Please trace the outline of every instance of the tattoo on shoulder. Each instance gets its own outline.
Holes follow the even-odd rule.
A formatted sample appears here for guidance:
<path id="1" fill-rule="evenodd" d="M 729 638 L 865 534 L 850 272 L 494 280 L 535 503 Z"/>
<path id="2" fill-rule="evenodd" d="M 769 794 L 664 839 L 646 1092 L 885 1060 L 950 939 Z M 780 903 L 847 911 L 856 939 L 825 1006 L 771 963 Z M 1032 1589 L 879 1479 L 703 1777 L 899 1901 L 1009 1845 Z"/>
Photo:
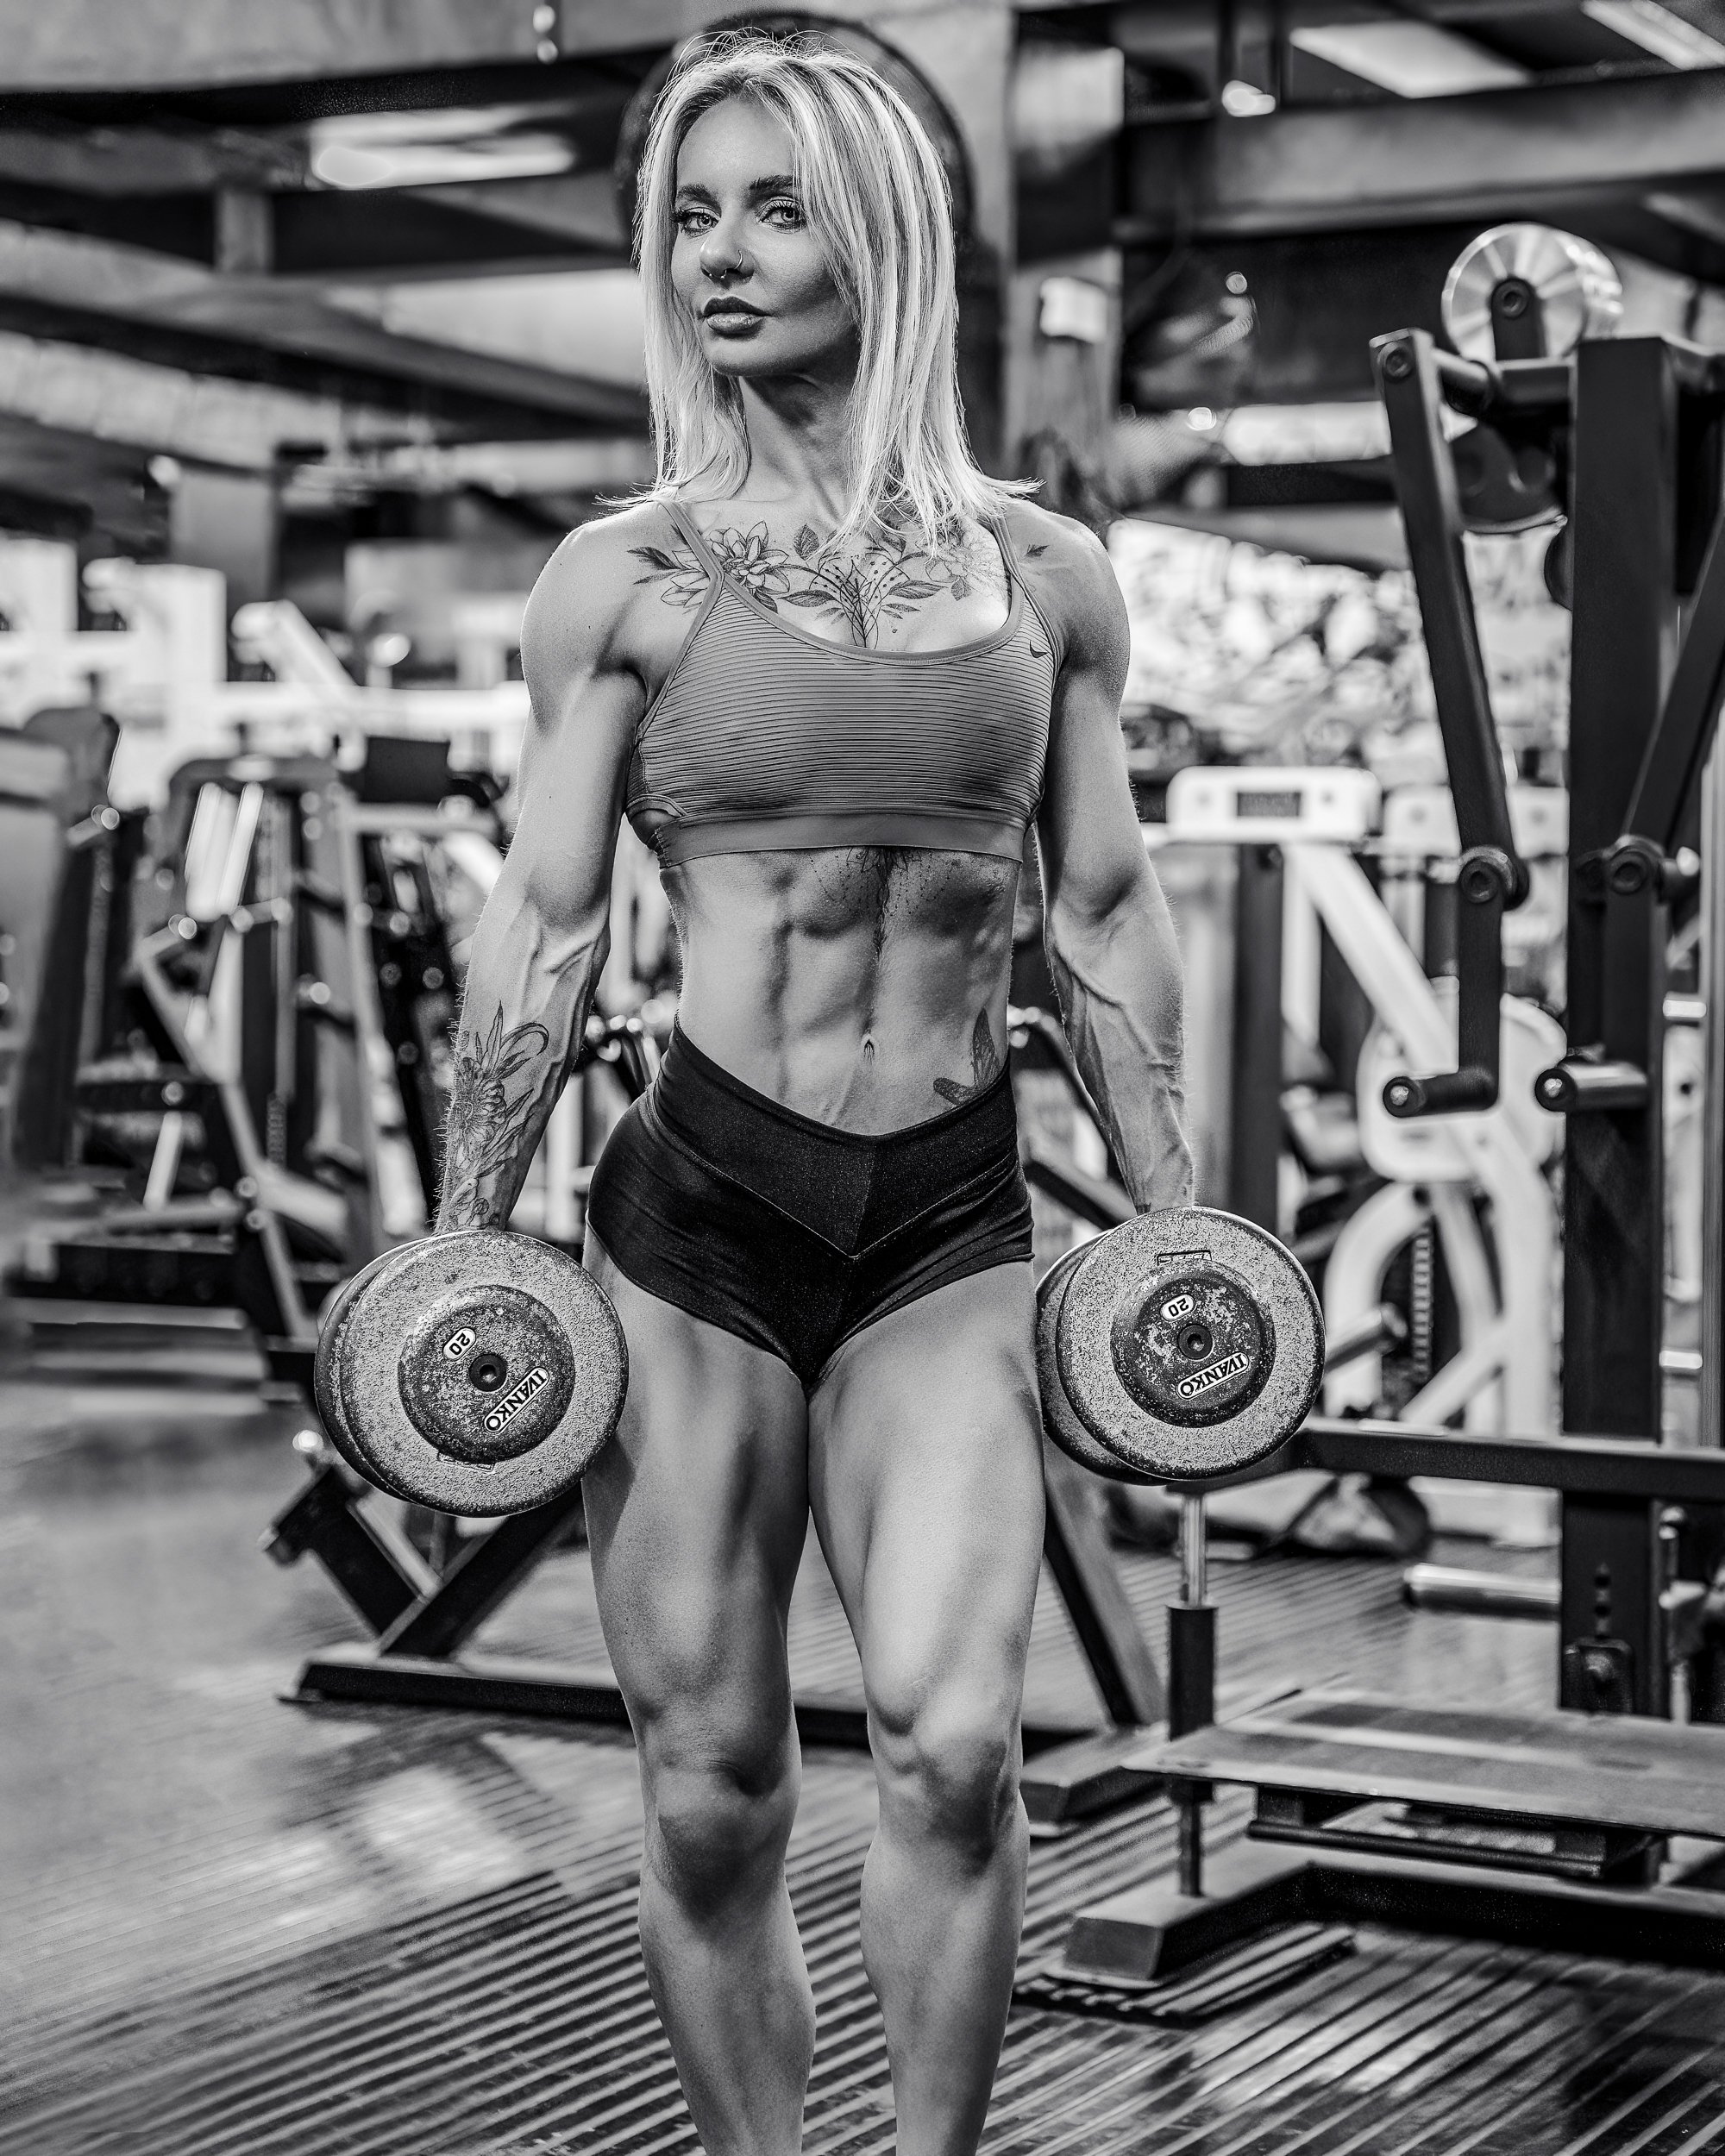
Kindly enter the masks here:
<path id="1" fill-rule="evenodd" d="M 950 1106 L 962 1105 L 983 1091 L 997 1079 L 1003 1067 L 1001 1056 L 994 1042 L 986 1011 L 979 1012 L 971 1038 L 972 1081 L 969 1083 L 938 1077 L 933 1082 L 936 1094 Z"/>
<path id="2" fill-rule="evenodd" d="M 763 521 L 745 529 L 721 525 L 705 536 L 726 579 L 768 611 L 802 609 L 844 624 L 856 645 L 875 644 L 883 624 L 911 616 L 925 602 L 946 595 L 963 601 L 975 585 L 1001 580 L 993 549 L 955 519 L 929 538 L 890 527 L 862 543 L 840 549 L 806 522 L 786 547 L 775 542 Z M 704 602 L 711 574 L 692 549 L 679 542 L 675 547 L 639 546 L 630 550 L 644 567 L 637 584 L 658 584 L 664 602 L 690 611 Z"/>
<path id="3" fill-rule="evenodd" d="M 455 1041 L 449 1101 L 445 1127 L 444 1188 L 448 1196 L 445 1213 L 450 1225 L 467 1226 L 497 1225 L 493 1197 L 481 1186 L 511 1165 L 536 1095 L 531 1082 L 511 1098 L 509 1082 L 549 1047 L 549 1033 L 543 1025 L 530 1022 L 505 1031 L 499 1009 L 485 1035 L 464 1030 Z"/>

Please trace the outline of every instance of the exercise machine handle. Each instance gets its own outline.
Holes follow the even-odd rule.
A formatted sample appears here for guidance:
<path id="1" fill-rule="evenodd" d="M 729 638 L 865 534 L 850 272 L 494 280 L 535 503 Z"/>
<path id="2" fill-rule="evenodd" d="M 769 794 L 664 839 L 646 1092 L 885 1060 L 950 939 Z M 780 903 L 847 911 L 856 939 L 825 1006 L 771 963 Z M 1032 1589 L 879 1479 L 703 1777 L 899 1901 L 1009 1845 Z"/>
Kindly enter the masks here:
<path id="1" fill-rule="evenodd" d="M 1525 900 L 1529 874 L 1517 851 L 1465 556 L 1463 523 L 1455 467 L 1442 427 L 1445 398 L 1466 410 L 1483 411 L 1504 399 L 1502 372 L 1440 354 L 1428 333 L 1407 329 L 1373 341 L 1374 366 L 1389 427 L 1392 459 L 1420 605 L 1462 853 L 1458 884 L 1458 1042 L 1457 1069 L 1425 1077 L 1398 1074 L 1384 1085 L 1383 1104 L 1397 1119 L 1490 1109 L 1498 1100 L 1502 964 L 1501 925 L 1503 912 Z M 1534 361 L 1542 397 L 1556 393 L 1541 363 Z"/>

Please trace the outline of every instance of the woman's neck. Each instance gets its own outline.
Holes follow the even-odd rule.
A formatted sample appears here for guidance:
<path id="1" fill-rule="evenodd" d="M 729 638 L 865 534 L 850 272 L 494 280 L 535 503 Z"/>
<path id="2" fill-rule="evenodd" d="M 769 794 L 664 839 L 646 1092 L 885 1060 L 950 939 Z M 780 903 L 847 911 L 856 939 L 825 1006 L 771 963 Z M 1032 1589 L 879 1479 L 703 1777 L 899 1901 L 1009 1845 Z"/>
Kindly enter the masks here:
<path id="1" fill-rule="evenodd" d="M 821 507 L 837 522 L 843 519 L 850 492 L 850 434 L 851 382 L 800 376 L 742 385 L 743 415 L 750 453 L 746 491 L 753 498 L 796 500 Z"/>

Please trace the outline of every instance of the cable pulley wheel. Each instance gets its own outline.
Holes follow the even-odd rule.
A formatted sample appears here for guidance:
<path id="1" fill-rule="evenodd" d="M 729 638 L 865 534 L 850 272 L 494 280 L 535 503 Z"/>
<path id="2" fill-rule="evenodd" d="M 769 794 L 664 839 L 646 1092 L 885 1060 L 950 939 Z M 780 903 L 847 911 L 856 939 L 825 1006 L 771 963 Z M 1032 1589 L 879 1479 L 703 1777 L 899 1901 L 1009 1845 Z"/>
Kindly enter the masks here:
<path id="1" fill-rule="evenodd" d="M 1534 222 L 1514 222 L 1490 228 L 1468 244 L 1449 271 L 1441 300 L 1442 322 L 1452 345 L 1464 357 L 1489 363 L 1497 359 L 1492 304 L 1494 293 L 1513 279 L 1527 285 L 1537 298 L 1541 310 L 1546 354 L 1556 359 L 1569 355 L 1583 340 L 1609 336 L 1615 332 L 1622 310 L 1622 283 L 1609 258 L 1593 244 L 1551 227 Z"/>

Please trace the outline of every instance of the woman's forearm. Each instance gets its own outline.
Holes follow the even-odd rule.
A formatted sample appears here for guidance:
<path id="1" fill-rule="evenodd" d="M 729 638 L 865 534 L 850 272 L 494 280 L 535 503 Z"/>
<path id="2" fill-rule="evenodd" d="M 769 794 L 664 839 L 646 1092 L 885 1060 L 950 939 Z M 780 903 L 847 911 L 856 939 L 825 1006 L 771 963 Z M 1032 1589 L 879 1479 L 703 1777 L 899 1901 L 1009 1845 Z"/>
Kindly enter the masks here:
<path id="1" fill-rule="evenodd" d="M 470 1227 L 505 1228 L 580 1039 L 607 950 L 608 931 L 603 913 L 579 929 L 554 931 L 532 904 L 500 882 L 486 906 L 474 939 L 460 1029 L 455 1044 L 437 1232 Z"/>
<path id="2" fill-rule="evenodd" d="M 1184 1129 L 1182 970 L 1171 921 L 1158 887 L 1151 881 L 1100 920 L 1074 924 L 1050 918 L 1047 951 L 1077 1069 L 1102 1113 L 1113 1156 L 1134 1203 L 1143 1210 L 1190 1203 L 1193 1165 Z"/>

